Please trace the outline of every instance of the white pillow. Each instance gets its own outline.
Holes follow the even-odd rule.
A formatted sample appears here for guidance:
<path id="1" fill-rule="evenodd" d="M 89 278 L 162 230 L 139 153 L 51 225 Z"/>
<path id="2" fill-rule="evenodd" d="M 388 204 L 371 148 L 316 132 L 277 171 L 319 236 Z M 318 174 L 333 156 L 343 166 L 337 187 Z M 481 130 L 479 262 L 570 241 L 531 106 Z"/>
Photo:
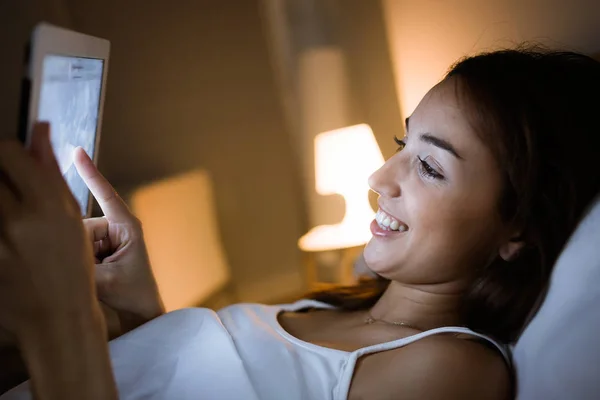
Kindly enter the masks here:
<path id="1" fill-rule="evenodd" d="M 531 400 L 572 399 L 577 400 L 600 399 L 600 196 L 590 210 L 582 221 L 558 259 L 553 272 L 548 293 L 539 311 L 526 328 L 514 348 L 514 359 L 517 381 L 517 400 Z"/>

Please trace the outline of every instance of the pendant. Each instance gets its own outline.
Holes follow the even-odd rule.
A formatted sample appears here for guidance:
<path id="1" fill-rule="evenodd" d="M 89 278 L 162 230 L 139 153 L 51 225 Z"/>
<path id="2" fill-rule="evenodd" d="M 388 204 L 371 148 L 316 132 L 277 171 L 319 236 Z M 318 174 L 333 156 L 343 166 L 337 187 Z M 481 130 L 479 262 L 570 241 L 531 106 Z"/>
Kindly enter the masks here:
<path id="1" fill-rule="evenodd" d="M 365 321 L 366 324 L 372 324 L 377 321 L 374 318 L 370 317 L 368 317 Z"/>

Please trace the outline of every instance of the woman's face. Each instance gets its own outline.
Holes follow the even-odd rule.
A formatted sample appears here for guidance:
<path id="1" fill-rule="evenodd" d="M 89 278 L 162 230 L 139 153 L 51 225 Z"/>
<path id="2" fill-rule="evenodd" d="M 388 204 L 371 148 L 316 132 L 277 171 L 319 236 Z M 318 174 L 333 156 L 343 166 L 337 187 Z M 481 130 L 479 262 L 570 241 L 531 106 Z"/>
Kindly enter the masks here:
<path id="1" fill-rule="evenodd" d="M 502 189 L 501 172 L 491 152 L 477 135 L 468 118 L 470 112 L 468 102 L 458 101 L 456 94 L 457 77 L 444 81 L 430 90 L 407 121 L 407 135 L 404 139 L 406 146 L 387 161 L 369 180 L 370 187 L 380 195 L 378 217 L 371 226 L 373 237 L 364 250 L 365 261 L 373 271 L 389 279 L 415 285 L 458 282 L 467 283 L 477 268 L 492 261 L 507 238 L 507 232 L 497 211 Z"/>

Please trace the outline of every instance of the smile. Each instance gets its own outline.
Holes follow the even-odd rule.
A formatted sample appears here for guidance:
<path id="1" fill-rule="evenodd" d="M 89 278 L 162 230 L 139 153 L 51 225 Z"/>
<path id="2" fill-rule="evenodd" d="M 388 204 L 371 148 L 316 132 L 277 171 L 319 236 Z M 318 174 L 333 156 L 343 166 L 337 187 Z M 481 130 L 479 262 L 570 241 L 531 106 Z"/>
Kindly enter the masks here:
<path id="1" fill-rule="evenodd" d="M 408 230 L 408 226 L 404 223 L 400 221 L 383 211 L 383 210 L 379 209 L 376 214 L 375 219 L 380 228 L 384 230 L 393 231 L 404 232 Z"/>

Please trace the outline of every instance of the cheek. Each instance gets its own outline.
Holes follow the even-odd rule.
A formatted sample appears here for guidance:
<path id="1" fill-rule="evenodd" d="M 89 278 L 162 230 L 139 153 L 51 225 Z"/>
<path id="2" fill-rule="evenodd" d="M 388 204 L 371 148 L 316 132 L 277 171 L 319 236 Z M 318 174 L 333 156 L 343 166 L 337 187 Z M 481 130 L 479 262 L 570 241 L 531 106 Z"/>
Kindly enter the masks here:
<path id="1" fill-rule="evenodd" d="M 419 234 L 420 232 L 435 231 L 444 225 L 444 221 L 450 220 L 454 218 L 455 213 L 451 212 L 453 208 L 443 191 L 425 187 L 425 184 L 421 182 L 415 182 L 417 178 L 410 181 L 403 191 L 403 203 L 407 222 L 415 234 Z"/>
<path id="2" fill-rule="evenodd" d="M 403 215 L 410 228 L 408 234 L 389 241 L 374 239 L 365 248 L 365 259 L 372 270 L 390 278 L 404 281 L 433 283 L 432 279 L 450 280 L 462 277 L 474 267 L 488 259 L 494 246 L 497 230 L 496 210 L 493 196 L 488 196 L 472 191 L 430 187 L 425 183 L 411 179 L 404 182 L 401 196 Z"/>
<path id="3" fill-rule="evenodd" d="M 430 202 L 424 202 L 418 205 L 418 222 L 415 228 L 415 247 L 428 262 L 444 265 L 462 270 L 461 265 L 467 268 L 475 264 L 479 265 L 489 258 L 494 249 L 498 232 L 499 222 L 494 208 L 488 207 L 486 203 L 476 203 L 464 198 L 450 198 L 446 197 Z"/>
<path id="4" fill-rule="evenodd" d="M 432 195 L 431 190 L 427 196 L 425 194 L 406 203 L 407 211 L 411 217 L 412 230 L 407 243 L 408 257 L 404 259 L 416 267 L 427 276 L 436 276 L 442 279 L 453 279 L 468 273 L 474 266 L 478 266 L 488 260 L 496 242 L 498 222 L 494 208 L 489 206 L 487 199 L 480 202 L 476 195 L 469 198 L 462 196 L 438 196 Z"/>

